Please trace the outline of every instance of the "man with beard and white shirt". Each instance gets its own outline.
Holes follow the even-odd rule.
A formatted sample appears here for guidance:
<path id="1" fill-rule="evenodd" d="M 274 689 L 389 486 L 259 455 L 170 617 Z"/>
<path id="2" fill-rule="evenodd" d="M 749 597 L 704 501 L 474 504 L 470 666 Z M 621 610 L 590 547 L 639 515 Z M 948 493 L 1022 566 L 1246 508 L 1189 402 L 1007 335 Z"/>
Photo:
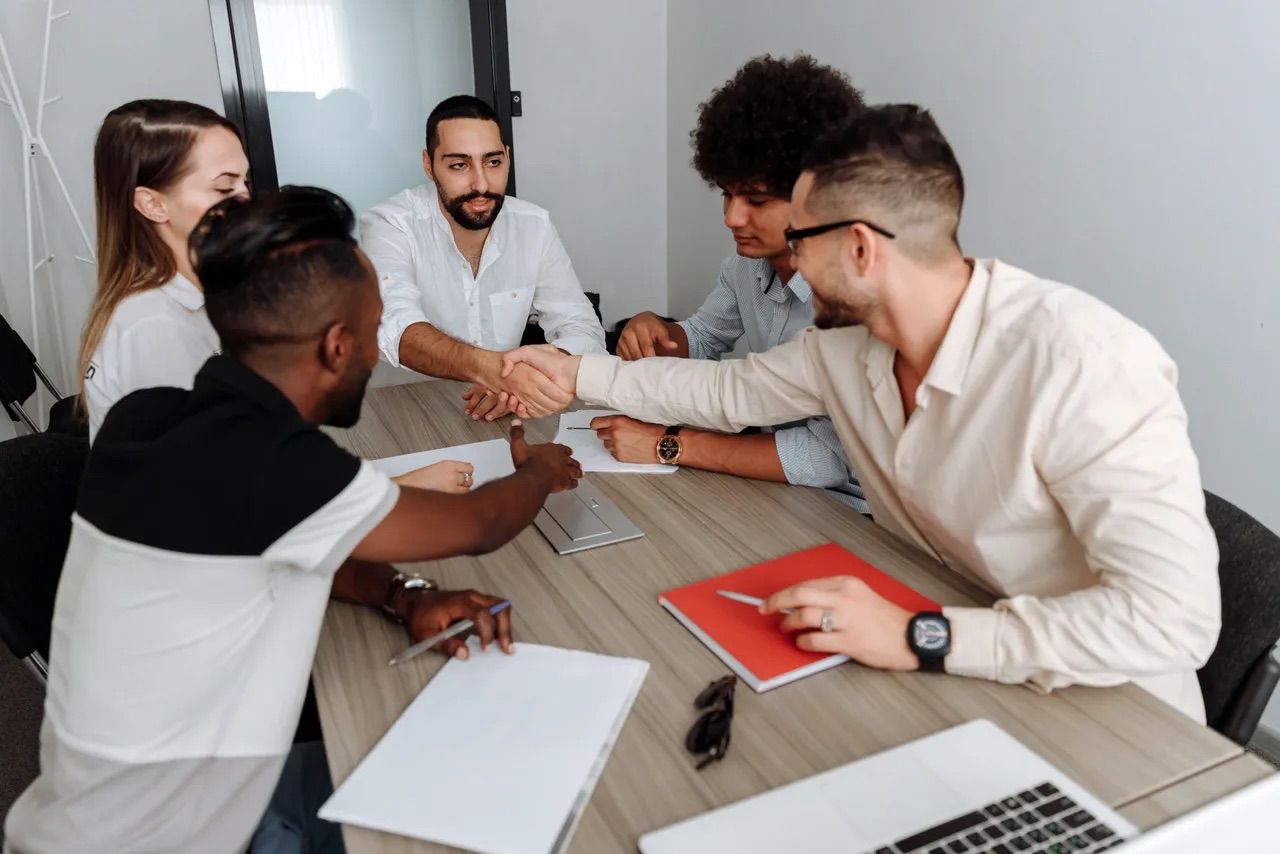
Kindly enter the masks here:
<path id="1" fill-rule="evenodd" d="M 474 96 L 460 95 L 443 100 L 428 116 L 422 166 L 431 183 L 409 188 L 370 209 L 361 218 L 361 244 L 376 268 L 385 306 L 378 343 L 385 361 L 429 375 L 472 382 L 465 396 L 471 416 L 493 419 L 512 411 L 507 402 L 513 394 L 526 407 L 522 414 L 543 416 L 569 402 L 551 382 L 527 366 L 501 378 L 501 352 L 519 346 L 530 315 L 534 311 L 549 343 L 571 354 L 605 353 L 604 331 L 573 270 L 570 260 L 545 209 L 506 195 L 511 159 L 492 107 Z"/>

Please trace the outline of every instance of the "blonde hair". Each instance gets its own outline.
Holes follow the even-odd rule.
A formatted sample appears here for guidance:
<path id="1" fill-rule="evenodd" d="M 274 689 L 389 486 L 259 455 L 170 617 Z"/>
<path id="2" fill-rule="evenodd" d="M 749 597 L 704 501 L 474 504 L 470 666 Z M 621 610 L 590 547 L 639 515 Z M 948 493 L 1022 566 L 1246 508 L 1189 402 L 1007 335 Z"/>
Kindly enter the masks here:
<path id="1" fill-rule="evenodd" d="M 134 190 L 140 186 L 164 191 L 191 171 L 190 154 L 201 129 L 222 126 L 244 141 L 236 125 L 207 107 L 183 101 L 146 99 L 127 103 L 108 113 L 97 135 L 94 151 L 95 199 L 98 263 L 98 285 L 83 332 L 78 363 L 82 407 L 85 376 L 114 310 L 128 296 L 164 285 L 177 274 L 177 261 L 152 224 L 134 208 Z"/>

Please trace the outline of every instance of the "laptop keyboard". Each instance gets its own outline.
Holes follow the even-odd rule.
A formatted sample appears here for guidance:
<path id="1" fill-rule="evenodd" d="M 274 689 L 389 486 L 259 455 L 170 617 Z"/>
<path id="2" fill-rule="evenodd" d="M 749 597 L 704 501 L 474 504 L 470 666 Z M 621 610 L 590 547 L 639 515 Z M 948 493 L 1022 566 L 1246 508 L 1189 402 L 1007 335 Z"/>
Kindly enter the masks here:
<path id="1" fill-rule="evenodd" d="M 1049 782 L 1015 794 L 955 818 L 866 854 L 1070 854 L 1102 851 L 1120 844 L 1125 840 Z"/>

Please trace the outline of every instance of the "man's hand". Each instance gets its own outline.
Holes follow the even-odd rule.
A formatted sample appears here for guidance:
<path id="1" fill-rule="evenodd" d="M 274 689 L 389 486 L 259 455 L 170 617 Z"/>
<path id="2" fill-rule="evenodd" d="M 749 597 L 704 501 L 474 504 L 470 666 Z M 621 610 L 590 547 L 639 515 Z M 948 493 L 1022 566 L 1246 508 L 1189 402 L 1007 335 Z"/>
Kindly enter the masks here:
<path id="1" fill-rule="evenodd" d="M 665 433 L 665 427 L 640 421 L 624 416 L 599 416 L 590 422 L 590 426 L 601 440 L 604 446 L 619 462 L 630 463 L 658 463 L 657 443 Z"/>
<path id="2" fill-rule="evenodd" d="M 674 338 L 667 322 L 654 313 L 646 311 L 633 317 L 624 328 L 617 347 L 617 355 L 624 360 L 634 360 L 657 355 L 666 356 L 678 355 L 680 345 Z"/>
<path id="3" fill-rule="evenodd" d="M 459 620 L 470 619 L 475 623 L 474 633 L 479 636 L 482 649 L 487 651 L 495 639 L 504 653 L 510 654 L 514 652 L 511 629 L 511 607 L 506 608 L 495 616 L 490 614 L 488 609 L 503 600 L 472 590 L 460 591 L 429 591 L 413 592 L 411 600 L 406 603 L 405 621 L 407 630 L 415 643 L 438 633 Z M 473 632 L 466 632 L 443 642 L 433 648 L 447 656 L 465 660 L 469 654 L 465 638 Z"/>
<path id="4" fill-rule="evenodd" d="M 527 444 L 522 423 L 516 419 L 512 425 L 510 444 L 513 464 L 518 471 L 531 467 L 547 476 L 551 485 L 551 493 L 574 489 L 582 477 L 582 471 L 580 463 L 572 457 L 572 450 L 566 446 L 548 443 L 532 445 Z"/>
<path id="5" fill-rule="evenodd" d="M 906 635 L 911 613 L 878 595 L 864 581 L 851 577 L 834 577 L 807 581 L 776 593 L 759 608 L 762 614 L 778 613 L 785 609 L 793 610 L 781 621 L 780 629 L 797 633 L 795 644 L 805 651 L 845 654 L 866 665 L 883 669 L 905 671 L 918 669 L 918 660 L 908 645 Z M 823 612 L 830 612 L 833 619 L 833 632 L 820 631 Z"/>
<path id="6" fill-rule="evenodd" d="M 443 461 L 391 478 L 399 485 L 450 493 L 464 493 L 469 491 L 473 484 L 474 466 L 470 463 L 459 461 Z"/>
<path id="7" fill-rule="evenodd" d="M 562 353 L 552 348 L 534 345 L 522 347 L 503 354 L 501 376 L 505 379 L 522 370 L 531 370 L 541 375 L 543 379 L 557 387 L 563 395 L 568 395 L 570 403 L 575 394 L 578 369 L 581 362 L 581 357 Z M 527 403 L 524 397 L 520 396 L 522 402 Z"/>
<path id="8" fill-rule="evenodd" d="M 461 397 L 466 402 L 465 413 L 475 420 L 492 421 L 518 411 L 519 403 L 518 399 L 506 392 L 495 392 L 481 385 L 472 385 Z M 529 417 L 527 410 L 524 416 Z"/>

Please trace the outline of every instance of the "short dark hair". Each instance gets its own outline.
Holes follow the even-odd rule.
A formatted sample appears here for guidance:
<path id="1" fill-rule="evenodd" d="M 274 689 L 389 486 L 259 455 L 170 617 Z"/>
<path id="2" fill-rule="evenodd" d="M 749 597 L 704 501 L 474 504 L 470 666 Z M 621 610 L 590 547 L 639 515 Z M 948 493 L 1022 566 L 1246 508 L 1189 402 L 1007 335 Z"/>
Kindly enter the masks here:
<path id="1" fill-rule="evenodd" d="M 814 142 L 803 160 L 804 169 L 813 171 L 814 181 L 805 205 L 811 212 L 833 218 L 866 218 L 894 233 L 905 252 L 927 259 L 958 246 L 957 234 L 964 197 L 963 175 L 955 154 L 930 113 L 917 105 L 898 104 L 873 107 Z"/>
<path id="2" fill-rule="evenodd" d="M 820 64 L 811 56 L 800 54 L 788 60 L 765 55 L 750 60 L 699 108 L 699 117 L 690 138 L 694 149 L 693 166 L 709 185 L 729 189 L 758 183 L 768 194 L 788 197 L 800 173 L 803 155 L 816 136 L 860 111 L 865 103 L 846 75 L 832 67 Z"/>
<path id="3" fill-rule="evenodd" d="M 454 95 L 440 102 L 431 112 L 427 118 L 425 136 L 425 147 L 429 153 L 433 153 L 439 143 L 438 127 L 441 122 L 453 119 L 467 118 L 491 121 L 499 125 L 499 134 L 501 129 L 496 112 L 486 101 L 472 95 Z"/>
<path id="4" fill-rule="evenodd" d="M 204 291 L 208 318 L 221 339 L 224 351 L 234 355 L 255 346 L 301 342 L 319 335 L 359 304 L 360 284 L 370 275 L 353 236 L 355 217 L 350 207 L 336 194 L 314 187 L 288 186 L 277 191 L 259 193 L 249 199 L 225 199 L 205 214 L 193 231 L 189 241 L 197 276 Z"/>

